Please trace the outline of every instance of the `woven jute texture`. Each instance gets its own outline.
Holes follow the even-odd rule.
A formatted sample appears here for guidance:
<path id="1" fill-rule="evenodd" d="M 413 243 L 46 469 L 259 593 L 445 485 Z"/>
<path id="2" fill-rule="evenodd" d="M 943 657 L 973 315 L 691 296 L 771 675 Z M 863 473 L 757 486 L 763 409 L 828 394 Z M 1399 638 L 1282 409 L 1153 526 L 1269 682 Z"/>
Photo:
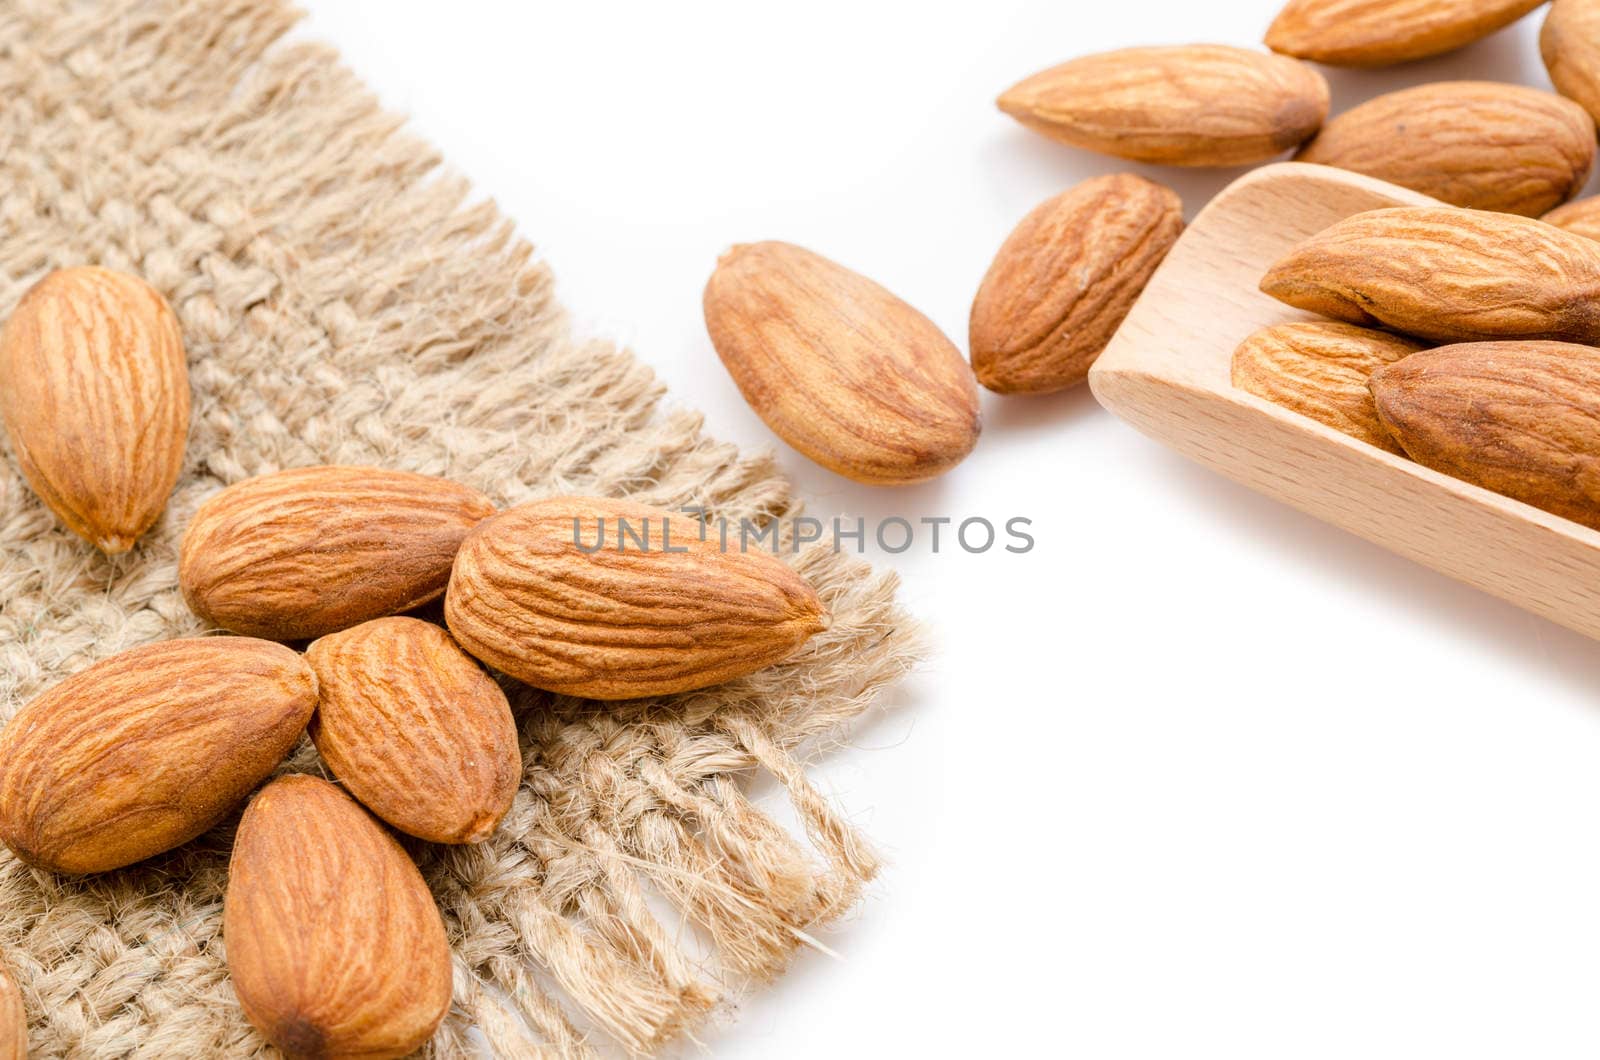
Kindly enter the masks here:
<path id="1" fill-rule="evenodd" d="M 703 505 L 719 517 L 771 519 L 796 510 L 772 463 L 705 438 L 698 417 L 665 408 L 660 384 L 625 351 L 573 338 L 551 292 L 551 278 L 492 205 L 477 201 L 324 47 L 281 40 L 296 14 L 277 0 L 121 0 L 105 4 L 7 0 L 0 8 L 0 313 L 51 267 L 93 262 L 143 275 L 166 295 L 182 319 L 196 402 L 185 474 L 162 521 L 131 555 L 107 560 L 60 527 L 27 490 L 9 453 L 0 458 L 0 720 L 68 673 L 129 646 L 203 630 L 176 591 L 176 544 L 197 503 L 226 484 L 274 469 L 331 462 L 387 466 L 455 477 L 507 504 L 560 492 L 629 495 L 660 506 Z M 837 733 L 913 662 L 915 638 L 893 602 L 894 582 L 828 550 L 792 558 L 833 610 L 833 625 L 791 662 L 735 683 L 667 700 L 603 706 L 513 688 L 527 770 L 513 809 L 492 841 L 469 849 L 408 843 L 441 906 L 456 954 L 455 1003 L 430 1055 L 565 1056 L 654 1051 L 702 1023 L 748 983 L 776 977 L 821 927 L 851 909 L 878 865 L 866 842 L 807 778 L 798 755 Z M 34 871 L 0 852 L 0 954 L 22 986 L 35 1056 L 223 1057 L 270 1051 L 243 1019 L 226 976 L 220 914 L 232 820 L 188 846 L 132 869 L 79 880 Z M 793 804 L 793 834 L 751 801 L 745 782 L 769 774 Z M 307 743 L 286 768 L 321 769 Z"/>

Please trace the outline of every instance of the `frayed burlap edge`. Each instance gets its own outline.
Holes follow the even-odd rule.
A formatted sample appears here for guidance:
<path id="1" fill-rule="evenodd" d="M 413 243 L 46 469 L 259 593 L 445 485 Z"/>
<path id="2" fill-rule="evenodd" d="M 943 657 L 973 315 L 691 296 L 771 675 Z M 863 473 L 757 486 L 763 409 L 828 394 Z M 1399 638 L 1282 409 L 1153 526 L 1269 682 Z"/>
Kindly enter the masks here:
<path id="1" fill-rule="evenodd" d="M 376 464 L 456 477 L 507 503 L 565 491 L 631 496 L 663 506 L 702 505 L 716 516 L 767 520 L 797 511 L 772 462 L 706 439 L 698 416 L 663 410 L 661 385 L 625 351 L 573 338 L 551 294 L 551 277 L 490 203 L 477 204 L 324 47 L 281 41 L 297 16 L 279 0 L 15 0 L 0 14 L 0 313 L 49 268 L 94 262 L 144 275 L 170 299 L 183 323 L 196 405 L 186 470 L 164 519 L 129 557 L 105 559 L 60 527 L 26 490 L 8 453 L 0 463 L 0 720 L 72 670 L 129 646 L 202 630 L 175 590 L 176 542 L 196 504 L 223 485 L 266 470 L 328 462 Z M 428 1051 L 439 1058 L 472 1055 L 476 1027 L 497 1056 L 582 1056 L 617 1048 L 644 1055 L 700 1025 L 739 984 L 777 977 L 814 932 L 851 908 L 879 865 L 866 841 L 808 779 L 797 754 L 850 722 L 913 663 L 915 636 L 894 603 L 894 580 L 843 557 L 815 550 L 793 558 L 833 610 L 833 625 L 791 662 L 726 686 L 660 701 L 606 707 L 513 688 L 528 768 L 511 814 L 491 842 L 469 849 L 410 844 L 445 914 L 456 957 L 455 1006 Z M 31 1049 L 39 1057 L 199 1057 L 256 1055 L 268 1049 L 243 1019 L 226 978 L 220 913 L 232 820 L 188 846 L 133 869 L 79 881 L 36 872 L 0 852 L 0 954 L 18 978 L 30 1016 Z M 779 781 L 806 835 L 797 839 L 752 802 L 742 782 L 759 770 Z M 308 744 L 286 768 L 319 770 Z"/>

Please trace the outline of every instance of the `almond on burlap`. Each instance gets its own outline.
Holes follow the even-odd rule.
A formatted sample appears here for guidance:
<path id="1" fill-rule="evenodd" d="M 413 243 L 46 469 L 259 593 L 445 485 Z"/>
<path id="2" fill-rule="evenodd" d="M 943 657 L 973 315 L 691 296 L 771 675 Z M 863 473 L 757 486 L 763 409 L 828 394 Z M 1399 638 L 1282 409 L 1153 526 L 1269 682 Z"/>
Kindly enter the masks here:
<path id="1" fill-rule="evenodd" d="M 746 675 L 790 657 L 829 623 L 825 608 L 807 581 L 774 556 L 733 544 L 724 550 L 719 534 L 691 516 L 628 501 L 588 497 L 556 497 L 522 504 L 481 523 L 465 540 L 455 563 L 445 601 L 445 618 L 456 641 L 475 658 L 536 688 L 590 699 L 616 700 L 659 696 L 698 689 Z"/>
<path id="2" fill-rule="evenodd" d="M 451 1006 L 452 956 L 436 902 L 410 856 L 388 832 L 338 787 L 312 775 L 292 774 L 274 780 L 254 796 L 239 825 L 228 870 L 223 932 L 229 976 L 247 1018 L 271 1042 L 291 1057 L 401 1058 L 427 1043 Z"/>
<path id="3" fill-rule="evenodd" d="M 98 267 L 73 267 L 52 271 L 25 293 L 0 333 L 0 412 L 18 464 L 30 487 L 66 527 L 107 554 L 125 553 L 161 516 L 184 465 L 191 410 L 190 380 L 179 320 L 161 294 L 137 276 Z"/>
<path id="4" fill-rule="evenodd" d="M 27 864 L 61 873 L 96 873 L 126 866 L 179 846 L 206 831 L 234 809 L 297 745 L 317 703 L 317 679 L 299 654 L 278 643 L 242 637 L 201 637 L 154 642 L 110 656 L 51 687 L 28 704 L 0 731 L 0 840 Z"/>
<path id="5" fill-rule="evenodd" d="M 421 607 L 443 594 L 459 543 L 476 524 L 494 512 L 494 505 L 480 491 L 443 478 L 384 468 L 327 465 L 283 470 L 236 482 L 204 501 L 185 530 L 177 575 L 187 603 L 200 617 L 236 633 L 283 641 L 315 638 L 369 620 Z"/>
<path id="6" fill-rule="evenodd" d="M 347 790 L 384 821 L 403 832 L 433 842 L 451 844 L 477 843 L 489 838 L 509 810 L 523 771 L 516 726 L 504 690 L 436 624 L 409 617 L 398 616 L 376 619 L 314 641 L 304 655 L 317 677 L 320 698 L 308 732 L 321 758 Z"/>
<path id="7" fill-rule="evenodd" d="M 26 1014 L 18 986 L 4 965 L 0 962 L 0 1060 L 25 1060 L 27 1055 L 28 1035 Z"/>

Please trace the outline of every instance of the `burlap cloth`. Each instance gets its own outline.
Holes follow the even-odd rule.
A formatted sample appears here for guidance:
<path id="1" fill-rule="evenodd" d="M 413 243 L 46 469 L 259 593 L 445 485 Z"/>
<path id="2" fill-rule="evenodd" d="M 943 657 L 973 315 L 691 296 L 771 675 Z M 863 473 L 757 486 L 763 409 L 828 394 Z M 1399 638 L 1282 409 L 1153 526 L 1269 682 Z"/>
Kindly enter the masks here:
<path id="1" fill-rule="evenodd" d="M 175 588 L 176 543 L 196 504 L 225 484 L 273 469 L 330 462 L 376 464 L 456 477 L 507 503 L 556 492 L 627 494 L 658 505 L 697 503 L 728 516 L 778 516 L 794 503 L 770 462 L 705 438 L 696 415 L 663 410 L 661 385 L 625 351 L 573 338 L 551 294 L 551 277 L 492 204 L 477 202 L 324 47 L 278 42 L 296 16 L 279 0 L 120 0 L 109 4 L 8 0 L 0 8 L 0 314 L 50 267 L 94 262 L 143 275 L 167 296 L 183 321 L 196 403 L 185 474 L 161 523 L 131 555 L 109 561 L 60 527 L 24 486 L 9 453 L 0 458 L 0 719 L 72 670 L 133 645 L 202 630 Z M 644 1054 L 691 1030 L 743 983 L 777 976 L 814 931 L 852 906 L 877 864 L 863 840 L 807 780 L 794 754 L 858 715 L 912 661 L 911 634 L 892 601 L 894 581 L 828 551 L 796 560 L 834 612 L 833 626 L 790 663 L 736 683 L 660 702 L 604 707 L 513 689 L 528 769 L 513 809 L 494 840 L 474 849 L 410 845 L 442 907 L 456 956 L 455 1006 L 429 1051 L 447 1058 L 482 1051 L 477 1027 L 498 1056 L 571 1056 L 620 1047 Z M 81 881 L 35 872 L 0 852 L 0 953 L 22 986 L 35 1056 L 213 1057 L 268 1051 L 242 1017 L 226 977 L 220 913 L 233 822 L 146 865 Z M 810 841 L 794 838 L 749 801 L 740 782 L 761 769 L 785 786 Z M 307 743 L 289 768 L 320 768 Z"/>

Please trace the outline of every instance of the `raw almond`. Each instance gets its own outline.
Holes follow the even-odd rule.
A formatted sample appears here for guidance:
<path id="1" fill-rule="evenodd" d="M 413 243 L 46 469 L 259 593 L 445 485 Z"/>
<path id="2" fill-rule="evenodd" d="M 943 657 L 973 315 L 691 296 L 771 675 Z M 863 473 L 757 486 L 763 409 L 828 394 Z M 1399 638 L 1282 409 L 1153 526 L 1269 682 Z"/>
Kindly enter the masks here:
<path id="1" fill-rule="evenodd" d="M 325 466 L 284 471 L 245 480 L 221 491 L 200 507 L 183 538 L 178 579 L 188 603 L 199 616 L 234 632 L 276 640 L 309 639 L 428 603 L 442 595 L 458 545 L 472 527 L 495 510 L 490 501 L 476 490 L 438 477 L 365 467 Z"/>
<path id="2" fill-rule="evenodd" d="M 319 703 L 309 731 L 321 757 L 343 785 L 372 812 L 400 831 L 437 843 L 473 843 L 488 838 L 510 807 L 522 772 L 516 729 L 504 691 L 443 630 L 430 623 L 403 616 L 373 620 L 315 641 L 306 653 L 319 682 Z"/>
<path id="3" fill-rule="evenodd" d="M 26 1014 L 18 987 L 3 965 L 0 965 L 0 1060 L 26 1060 L 28 1035 Z"/>
<path id="4" fill-rule="evenodd" d="M 369 1060 L 403 1057 L 427 1042 L 449 1009 L 452 986 L 451 956 L 440 914 L 417 868 L 396 841 L 359 806 L 330 783 L 307 775 L 288 775 L 269 783 L 251 802 L 240 823 L 229 868 L 223 926 L 228 972 L 246 1017 L 271 1042 L 291 1058 L 360 1057 Z"/>
<path id="5" fill-rule="evenodd" d="M 42 501 L 70 530 L 108 554 L 125 553 L 162 513 L 182 468 L 190 411 L 190 390 L 179 324 L 162 296 L 140 279 L 95 266 L 55 270 L 25 293 L 0 335 L 0 411 L 23 476 Z"/>
<path id="6" fill-rule="evenodd" d="M 1540 35 L 1540 51 L 1551 80 L 1559 92 L 1581 104 L 1590 115 L 1600 121 L 1600 3 L 1595 0 L 1553 0 Z"/>
<path id="7" fill-rule="evenodd" d="M 1000 109 L 1031 129 L 1063 143 L 1135 161 L 1188 166 L 1229 166 L 1260 162 L 1300 145 L 1315 133 L 1328 114 L 1328 85 L 1319 73 L 1299 60 L 1226 46 L 1194 45 L 1133 48 L 1087 56 L 1035 74 L 1007 90 L 998 99 Z"/>
<path id="8" fill-rule="evenodd" d="M 747 401 L 773 431 L 810 459 L 846 477 L 869 484 L 903 484 L 933 478 L 959 463 L 974 447 L 980 428 L 977 394 L 971 370 L 958 350 L 929 319 L 879 285 L 806 249 L 786 243 L 766 242 L 733 247 L 722 257 L 703 294 L 704 317 L 714 347 Z"/>
<path id="9" fill-rule="evenodd" d="M 281 645 L 247 638 L 213 637 L 175 640 L 140 647 L 114 655 L 57 684 L 24 707 L 0 733 L 0 840 L 28 864 L 64 873 L 92 873 L 128 865 L 180 845 L 209 829 L 273 771 L 299 740 L 316 704 L 316 682 L 311 670 L 297 654 Z"/>
<path id="10" fill-rule="evenodd" d="M 458 643 L 478 659 L 535 687 L 576 696 L 606 700 L 665 695 L 707 686 L 751 673 L 790 656 L 826 624 L 823 608 L 811 586 L 773 556 L 742 549 L 736 537 L 725 552 L 719 534 L 692 518 L 634 502 L 564 496 L 517 506 L 483 523 L 463 542 L 444 603 L 447 622 Z"/>
<path id="11" fill-rule="evenodd" d="M 1503 338 L 1538 338 L 1600 344 L 1600 315 L 1593 307 L 1600 294 L 1600 244 L 1534 219 L 1446 207 L 1409 207 L 1373 211 L 1351 216 L 1303 242 L 1270 269 L 1260 286 L 1264 292 L 1292 306 L 1359 325 L 1380 325 L 1437 342 Z"/>
<path id="12" fill-rule="evenodd" d="M 1380 418 L 1412 458 L 1423 465 L 1600 530 L 1600 352 L 1587 346 L 1550 342 L 1494 342 L 1454 345 L 1419 353 L 1373 372 L 1370 384 Z"/>
<path id="13" fill-rule="evenodd" d="M 979 382 L 996 392 L 1048 392 L 1080 384 L 1183 229 L 1182 203 L 1172 190 L 1130 173 L 1096 177 L 1044 202 L 1027 215 L 1001 246 L 978 291 L 971 310 L 969 334 L 972 363 Z"/>
<path id="14" fill-rule="evenodd" d="M 1404 62 L 1449 52 L 1495 32 L 1538 7 L 1545 0 L 1290 0 L 1267 31 L 1266 44 L 1274 51 L 1332 65 L 1349 66 L 1379 66 Z"/>
<path id="15" fill-rule="evenodd" d="M 1600 240 L 1600 196 L 1592 196 L 1569 203 L 1554 210 L 1544 216 L 1543 221 L 1592 240 Z"/>
<path id="16" fill-rule="evenodd" d="M 1422 349 L 1420 344 L 1389 334 L 1339 323 L 1303 322 L 1272 326 L 1253 333 L 1233 354 L 1231 373 L 1233 385 L 1373 445 L 1403 456 L 1403 451 L 1378 419 L 1367 381 L 1372 371 Z"/>
<path id="17" fill-rule="evenodd" d="M 1537 216 L 1570 199 L 1586 183 L 1596 151 L 1595 122 L 1583 108 L 1561 96 L 1518 85 L 1487 82 L 1446 82 L 1423 85 L 1379 96 L 1331 120 L 1298 156 L 1299 160 L 1351 170 L 1404 186 L 1457 206 Z"/>

